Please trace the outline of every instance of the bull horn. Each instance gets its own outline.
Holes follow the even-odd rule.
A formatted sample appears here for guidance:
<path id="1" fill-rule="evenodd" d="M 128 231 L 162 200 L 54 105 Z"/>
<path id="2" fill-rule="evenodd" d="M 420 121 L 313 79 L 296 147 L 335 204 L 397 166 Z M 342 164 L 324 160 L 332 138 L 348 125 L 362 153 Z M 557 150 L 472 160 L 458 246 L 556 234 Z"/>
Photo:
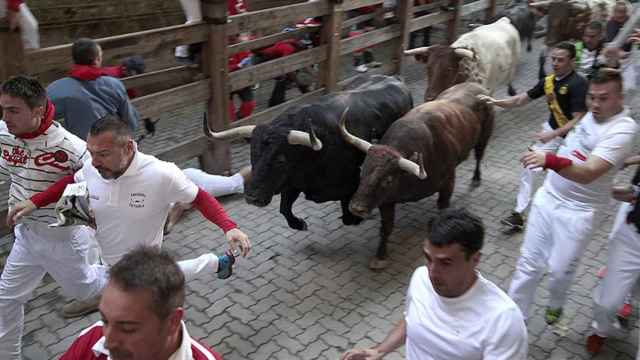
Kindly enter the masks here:
<path id="1" fill-rule="evenodd" d="M 461 48 L 456 48 L 454 51 L 455 54 L 461 57 L 473 58 L 474 57 L 474 53 L 472 50 Z"/>
<path id="2" fill-rule="evenodd" d="M 409 173 L 414 175 L 423 181 L 428 176 L 424 167 L 423 157 L 421 153 L 417 153 L 418 162 L 420 163 L 419 165 L 412 161 L 402 157 L 398 160 L 398 164 L 401 169 Z"/>
<path id="3" fill-rule="evenodd" d="M 370 148 L 373 145 L 365 140 L 364 140 L 349 133 L 346 127 L 346 115 L 349 109 L 348 106 L 344 111 L 340 119 L 339 128 L 342 136 L 345 141 L 365 153 L 367 153 Z"/>
<path id="4" fill-rule="evenodd" d="M 231 141 L 237 138 L 247 138 L 251 137 L 253 131 L 256 125 L 249 125 L 233 128 L 219 132 L 213 132 L 210 128 L 208 123 L 206 113 L 203 121 L 203 129 L 206 136 L 218 140 L 226 140 Z"/>
<path id="5" fill-rule="evenodd" d="M 426 54 L 432 46 L 427 46 L 429 47 L 421 47 L 408 50 L 404 51 L 404 55 L 409 56 L 415 55 L 419 55 Z"/>
<path id="6" fill-rule="evenodd" d="M 322 142 L 316 138 L 315 134 L 312 129 L 311 134 L 303 131 L 295 130 L 290 130 L 287 138 L 289 144 L 294 145 L 302 145 L 311 148 L 316 151 L 322 150 Z"/>
<path id="7" fill-rule="evenodd" d="M 529 7 L 540 8 L 548 8 L 552 1 L 550 0 L 542 0 L 544 1 L 540 1 L 529 3 Z"/>

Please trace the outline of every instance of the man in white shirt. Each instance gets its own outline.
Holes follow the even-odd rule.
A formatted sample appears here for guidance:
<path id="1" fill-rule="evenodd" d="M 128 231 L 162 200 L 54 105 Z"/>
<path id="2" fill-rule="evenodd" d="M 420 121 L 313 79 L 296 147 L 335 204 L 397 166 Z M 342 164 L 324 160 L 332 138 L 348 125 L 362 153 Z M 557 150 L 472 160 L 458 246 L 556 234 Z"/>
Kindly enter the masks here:
<path id="1" fill-rule="evenodd" d="M 598 21 L 592 21 L 585 29 L 581 41 L 576 42 L 575 46 L 576 50 L 576 70 L 588 80 L 596 70 L 604 64 L 603 52 L 604 30 L 602 23 Z"/>
<path id="2" fill-rule="evenodd" d="M 484 228 L 480 219 L 461 209 L 450 209 L 444 211 L 432 221 L 428 236 L 423 245 L 426 264 L 415 270 L 408 289 L 404 319 L 400 321 L 382 343 L 372 348 L 348 350 L 340 360 L 377 360 L 405 344 L 406 360 L 469 360 L 473 359 L 496 360 L 526 360 L 528 347 L 527 334 L 522 315 L 516 305 L 501 289 L 478 273 L 476 268 L 480 260 L 484 237 Z"/>
<path id="3" fill-rule="evenodd" d="M 85 261 L 91 235 L 88 228 L 83 226 L 73 226 L 53 228 L 47 226 L 56 219 L 53 206 L 41 208 L 26 216 L 14 228 L 15 239 L 0 278 L 0 360 L 21 360 L 21 343 L 24 321 L 24 304 L 28 301 L 46 273 L 50 274 L 61 287 L 64 295 L 83 300 L 95 297 L 105 284 L 104 269 L 98 266 L 89 266 Z M 3 109 L 3 116 L 0 122 L 0 180 L 10 180 L 8 203 L 10 208 L 38 193 L 57 181 L 81 168 L 87 156 L 84 142 L 66 130 L 53 120 L 56 107 L 47 98 L 45 88 L 35 79 L 18 75 L 6 81 L 0 87 L 0 105 Z"/>
<path id="4" fill-rule="evenodd" d="M 592 77 L 588 91 L 589 111 L 569 135 L 557 154 L 532 151 L 523 154 L 522 165 L 531 168 L 544 168 L 550 170 L 543 185 L 536 193 L 528 221 L 520 256 L 508 293 L 519 307 L 526 318 L 537 287 L 548 267 L 550 271 L 549 284 L 550 297 L 544 320 L 549 324 L 554 324 L 561 318 L 568 291 L 583 253 L 592 237 L 593 229 L 600 221 L 601 209 L 609 200 L 609 193 L 615 174 L 623 165 L 624 161 L 631 153 L 638 127 L 623 106 L 622 79 L 619 71 L 601 67 Z"/>
<path id="5" fill-rule="evenodd" d="M 612 191 L 613 197 L 621 203 L 609 236 L 606 272 L 603 279 L 593 293 L 593 320 L 592 324 L 593 332 L 587 339 L 586 346 L 588 352 L 592 354 L 599 353 L 607 337 L 613 336 L 626 337 L 630 334 L 622 329 L 623 327 L 619 320 L 618 309 L 623 305 L 640 276 L 640 205 L 638 197 L 640 191 L 638 179 L 640 178 L 640 168 L 637 168 L 632 186 L 615 186 Z M 636 155 L 626 160 L 627 164 L 637 164 L 640 157 Z"/>
<path id="6" fill-rule="evenodd" d="M 171 204 L 177 202 L 190 203 L 201 212 L 203 216 L 221 228 L 232 248 L 240 247 L 245 257 L 251 248 L 248 238 L 227 215 L 216 199 L 190 181 L 175 164 L 164 162 L 152 156 L 138 152 L 129 127 L 114 115 L 108 115 L 92 125 L 87 142 L 87 149 L 92 157 L 75 174 L 64 177 L 48 188 L 12 206 L 7 216 L 9 220 L 13 222 L 58 200 L 68 184 L 86 181 L 90 199 L 90 207 L 95 215 L 96 228 L 95 237 L 100 248 L 102 262 L 110 267 L 132 249 L 139 245 L 161 247 L 163 239 L 163 226 Z M 188 280 L 219 271 L 218 277 L 223 278 L 229 277 L 234 260 L 233 255 L 219 256 L 209 253 L 194 259 L 179 262 Z M 92 301 L 70 303 L 64 309 L 66 317 L 79 316 L 95 310 L 99 299 L 95 297 Z"/>

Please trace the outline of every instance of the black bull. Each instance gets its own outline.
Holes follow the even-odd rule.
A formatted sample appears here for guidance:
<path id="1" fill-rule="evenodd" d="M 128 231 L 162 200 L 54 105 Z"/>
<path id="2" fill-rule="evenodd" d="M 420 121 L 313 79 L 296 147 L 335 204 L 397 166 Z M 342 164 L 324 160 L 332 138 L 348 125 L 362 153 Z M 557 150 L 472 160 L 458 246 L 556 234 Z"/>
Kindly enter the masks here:
<path id="1" fill-rule="evenodd" d="M 276 193 L 281 195 L 280 211 L 292 229 L 307 230 L 306 222 L 292 214 L 292 205 L 301 193 L 314 202 L 341 201 L 343 215 L 342 220 L 345 225 L 357 224 L 362 220 L 349 212 L 348 204 L 359 183 L 360 166 L 365 155 L 344 141 L 340 135 L 339 124 L 340 116 L 346 108 L 350 108 L 350 131 L 369 141 L 381 137 L 390 125 L 413 107 L 411 92 L 404 83 L 393 77 L 376 75 L 359 79 L 361 84 L 354 89 L 323 96 L 309 104 L 293 106 L 267 124 L 240 127 L 219 133 L 214 133 L 205 128 L 205 133 L 217 139 L 228 139 L 238 137 L 251 137 L 251 149 L 252 179 L 245 189 L 245 199 L 250 204 L 262 207 L 268 205 Z"/>
<path id="2" fill-rule="evenodd" d="M 470 150 L 475 149 L 476 166 L 473 178 L 473 185 L 477 186 L 480 182 L 480 163 L 492 132 L 494 123 L 494 112 L 492 107 L 477 99 L 478 95 L 488 93 L 486 89 L 475 83 L 462 83 L 452 87 L 438 96 L 436 100 L 417 107 L 393 124 L 387 131 L 378 144 L 372 145 L 341 127 L 343 137 L 357 148 L 367 154 L 363 166 L 360 184 L 350 203 L 350 209 L 355 215 L 364 216 L 378 206 L 382 220 L 381 237 L 376 256 L 370 263 L 371 268 L 378 269 L 386 266 L 386 242 L 393 229 L 396 203 L 414 202 L 438 192 L 439 196 L 437 203 L 439 208 L 448 207 L 454 188 L 456 167 L 469 156 Z M 346 122 L 350 125 L 350 116 L 345 116 Z"/>

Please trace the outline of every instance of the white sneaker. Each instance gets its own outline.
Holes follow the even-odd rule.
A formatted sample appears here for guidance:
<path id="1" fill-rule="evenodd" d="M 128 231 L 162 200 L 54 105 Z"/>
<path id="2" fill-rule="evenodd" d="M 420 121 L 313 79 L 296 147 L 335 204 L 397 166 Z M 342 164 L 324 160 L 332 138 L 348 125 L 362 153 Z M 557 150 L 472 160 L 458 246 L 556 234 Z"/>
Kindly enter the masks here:
<path id="1" fill-rule="evenodd" d="M 87 314 L 92 313 L 98 310 L 100 299 L 100 295 L 83 301 L 78 300 L 74 300 L 67 304 L 63 306 L 63 318 L 70 318 L 79 317 Z"/>
<path id="2" fill-rule="evenodd" d="M 368 71 L 368 67 L 366 65 L 362 64 L 363 65 L 360 65 L 356 67 L 355 66 L 355 71 L 362 73 L 366 72 Z"/>

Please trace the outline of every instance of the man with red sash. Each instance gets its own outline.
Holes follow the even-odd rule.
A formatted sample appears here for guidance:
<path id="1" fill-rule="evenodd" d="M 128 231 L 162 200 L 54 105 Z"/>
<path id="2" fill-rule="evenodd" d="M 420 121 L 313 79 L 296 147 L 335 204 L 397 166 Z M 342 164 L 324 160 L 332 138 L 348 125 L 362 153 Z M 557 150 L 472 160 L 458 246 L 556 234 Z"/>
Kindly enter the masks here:
<path id="1" fill-rule="evenodd" d="M 123 82 L 116 78 L 124 76 L 127 71 L 141 72 L 140 66 L 134 66 L 130 69 L 124 66 L 102 68 L 102 49 L 96 42 L 90 39 L 83 38 L 76 41 L 72 46 L 73 66 L 68 76 L 53 82 L 47 88 L 47 93 L 56 107 L 55 119 L 64 119 L 64 127 L 79 138 L 85 140 L 93 123 L 107 115 L 116 115 L 128 124 L 132 130 L 137 129 L 140 119 L 138 112 L 131 103 Z"/>

